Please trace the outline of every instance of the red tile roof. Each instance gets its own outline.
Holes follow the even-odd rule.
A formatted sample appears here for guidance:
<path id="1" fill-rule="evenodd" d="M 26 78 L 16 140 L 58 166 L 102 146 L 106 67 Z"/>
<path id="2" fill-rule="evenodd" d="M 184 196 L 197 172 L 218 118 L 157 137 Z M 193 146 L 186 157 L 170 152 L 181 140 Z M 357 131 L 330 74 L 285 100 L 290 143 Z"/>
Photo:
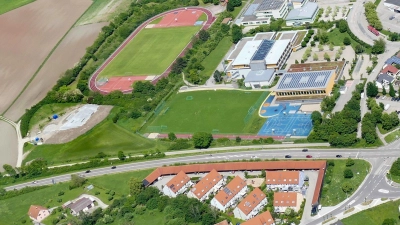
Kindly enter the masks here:
<path id="1" fill-rule="evenodd" d="M 260 202 L 264 200 L 266 197 L 266 196 L 259 188 L 255 188 L 252 192 L 245 197 L 238 205 L 237 207 L 246 215 L 247 215 L 251 212 L 252 212 L 255 207 L 260 204 Z"/>
<path id="2" fill-rule="evenodd" d="M 214 168 L 213 170 L 200 180 L 191 190 L 192 193 L 199 199 L 200 199 L 211 189 L 221 180 L 223 179 L 223 176 L 218 173 Z"/>
<path id="3" fill-rule="evenodd" d="M 265 183 L 270 185 L 289 184 L 299 184 L 299 177 L 300 171 L 267 171 L 266 174 L 266 178 Z"/>
<path id="4" fill-rule="evenodd" d="M 33 218 L 37 219 L 38 215 L 41 210 L 46 210 L 48 209 L 42 206 L 36 205 L 31 205 L 28 212 L 28 215 Z"/>
<path id="5" fill-rule="evenodd" d="M 322 183 L 326 167 L 326 161 L 320 160 L 322 161 L 275 161 L 253 162 L 236 162 L 220 163 L 200 164 L 196 164 L 177 166 L 160 167 L 156 169 L 143 180 L 143 185 L 148 186 L 158 179 L 160 177 L 166 175 L 176 174 L 181 171 L 183 171 L 186 173 L 209 172 L 214 169 L 220 172 L 234 171 L 255 170 L 285 170 L 283 169 L 292 170 L 305 170 L 309 169 L 314 170 L 318 170 L 318 177 L 314 194 L 312 202 L 313 205 L 317 205 L 318 203 L 320 192 L 322 187 Z"/>
<path id="6" fill-rule="evenodd" d="M 246 186 L 247 186 L 246 182 L 238 176 L 236 176 L 232 181 L 227 184 L 223 190 L 219 191 L 215 197 L 216 200 L 224 206 L 235 196 Z"/>
<path id="7" fill-rule="evenodd" d="M 388 72 L 395 74 L 398 72 L 398 69 L 395 67 L 391 65 L 388 65 L 380 72 L 384 74 Z"/>
<path id="8" fill-rule="evenodd" d="M 216 224 L 213 225 L 229 225 L 228 221 L 226 220 L 220 222 Z"/>
<path id="9" fill-rule="evenodd" d="M 170 180 L 166 185 L 175 193 L 179 191 L 182 187 L 190 181 L 190 178 L 182 171 L 180 171 L 177 175 Z"/>
<path id="10" fill-rule="evenodd" d="M 296 207 L 297 205 L 297 192 L 275 192 L 274 195 L 274 201 L 273 203 L 274 207 Z"/>
<path id="11" fill-rule="evenodd" d="M 273 220 L 272 216 L 269 211 L 267 211 L 245 222 L 241 223 L 241 225 L 270 225 L 274 224 L 274 220 Z"/>

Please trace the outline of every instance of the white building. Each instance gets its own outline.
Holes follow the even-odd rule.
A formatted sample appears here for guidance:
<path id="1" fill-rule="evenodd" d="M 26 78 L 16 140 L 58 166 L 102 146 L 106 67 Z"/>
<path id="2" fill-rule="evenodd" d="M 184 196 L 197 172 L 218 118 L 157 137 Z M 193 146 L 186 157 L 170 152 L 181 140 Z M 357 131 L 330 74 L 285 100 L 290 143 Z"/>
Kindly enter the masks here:
<path id="1" fill-rule="evenodd" d="M 222 211 L 224 211 L 228 208 L 234 206 L 240 198 L 246 194 L 247 188 L 246 182 L 238 176 L 236 176 L 223 190 L 219 191 L 215 197 L 211 200 L 211 205 L 218 209 Z"/>
<path id="2" fill-rule="evenodd" d="M 246 10 L 242 15 L 235 23 L 239 25 L 243 25 L 245 26 L 250 25 L 254 25 L 269 24 L 272 18 L 278 19 L 281 18 L 285 18 L 289 11 L 287 1 L 281 0 L 255 0 Z"/>
<path id="3" fill-rule="evenodd" d="M 33 221 L 41 223 L 40 222 L 50 215 L 50 213 L 48 209 L 42 206 L 36 205 L 31 205 L 28 212 L 28 215 Z"/>
<path id="4" fill-rule="evenodd" d="M 286 25 L 289 26 L 297 25 L 298 26 L 307 23 L 313 23 L 318 13 L 319 8 L 317 3 L 313 2 L 307 2 L 303 7 L 297 8 L 294 9 L 290 11 L 286 18 Z"/>
<path id="5" fill-rule="evenodd" d="M 197 198 L 200 201 L 204 201 L 204 200 L 208 199 L 209 195 L 213 193 L 215 194 L 221 187 L 226 184 L 226 182 L 225 178 L 221 175 L 214 169 L 204 177 L 196 184 L 191 189 L 188 194 L 188 198 L 189 197 Z"/>
<path id="6" fill-rule="evenodd" d="M 266 177 L 265 182 L 267 186 L 267 188 L 272 189 L 277 189 L 280 191 L 299 191 L 303 185 L 304 183 L 304 179 L 305 177 L 304 172 L 300 171 L 267 171 L 266 173 Z"/>
<path id="7" fill-rule="evenodd" d="M 254 89 L 260 88 L 264 86 L 270 86 L 273 82 L 275 78 L 275 70 L 273 69 L 266 69 L 268 70 L 251 71 L 248 73 L 244 81 L 245 86 L 247 87 L 251 87 Z"/>
<path id="8" fill-rule="evenodd" d="M 174 177 L 165 185 L 164 186 L 162 190 L 164 195 L 166 195 L 170 197 L 175 197 L 180 194 L 184 193 L 187 189 L 193 185 L 193 184 L 189 177 L 182 171 L 181 171 Z"/>
<path id="9" fill-rule="evenodd" d="M 80 212 L 86 212 L 90 209 L 94 207 L 94 202 L 93 200 L 89 198 L 84 197 L 82 198 L 81 198 L 75 202 L 66 206 L 68 208 L 71 210 L 71 214 L 74 215 L 79 215 Z"/>
<path id="10" fill-rule="evenodd" d="M 298 212 L 302 203 L 303 199 L 303 197 L 301 193 L 291 192 L 275 192 L 274 195 L 274 203 L 273 203 L 275 210 L 275 212 L 280 213 L 284 213 L 287 208 L 291 208 L 296 212 Z"/>
<path id="11" fill-rule="evenodd" d="M 258 188 L 256 188 L 242 200 L 233 211 L 235 218 L 238 218 L 244 220 L 248 220 L 252 218 L 258 214 L 263 208 L 267 203 L 267 199 L 265 194 Z"/>

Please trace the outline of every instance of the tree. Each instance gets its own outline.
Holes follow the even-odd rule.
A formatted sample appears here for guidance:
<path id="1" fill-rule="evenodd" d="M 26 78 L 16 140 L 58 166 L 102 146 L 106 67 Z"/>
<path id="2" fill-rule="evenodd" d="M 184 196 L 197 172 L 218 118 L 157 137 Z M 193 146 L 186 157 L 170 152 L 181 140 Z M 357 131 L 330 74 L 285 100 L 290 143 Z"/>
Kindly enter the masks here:
<path id="1" fill-rule="evenodd" d="M 344 182 L 343 184 L 342 182 L 342 188 L 343 192 L 348 193 L 349 193 L 353 190 L 353 186 L 348 182 Z"/>
<path id="2" fill-rule="evenodd" d="M 393 86 L 392 83 L 389 83 L 389 94 L 391 97 L 395 97 L 395 91 Z"/>
<path id="3" fill-rule="evenodd" d="M 304 41 L 301 42 L 301 47 L 303 47 L 303 48 L 307 46 L 307 43 Z"/>
<path id="4" fill-rule="evenodd" d="M 299 64 L 298 60 L 296 58 L 295 63 L 295 64 Z"/>
<path id="5" fill-rule="evenodd" d="M 221 71 L 215 70 L 213 77 L 214 77 L 215 82 L 221 82 L 222 80 L 222 76 L 220 72 Z"/>
<path id="6" fill-rule="evenodd" d="M 329 49 L 331 51 L 335 50 L 334 49 L 334 45 L 331 43 L 330 42 Z"/>
<path id="7" fill-rule="evenodd" d="M 353 173 L 351 169 L 347 168 L 344 170 L 343 176 L 345 176 L 343 177 L 349 179 L 353 177 Z"/>
<path id="8" fill-rule="evenodd" d="M 379 92 L 378 88 L 375 83 L 376 82 L 368 82 L 367 84 L 366 91 L 367 97 L 375 97 L 377 96 Z"/>
<path id="9" fill-rule="evenodd" d="M 321 44 L 319 44 L 318 47 L 319 51 L 323 51 L 324 49 L 323 45 Z"/>
<path id="10" fill-rule="evenodd" d="M 313 59 L 314 61 L 318 61 L 318 56 L 315 52 L 313 55 Z"/>
<path id="11" fill-rule="evenodd" d="M 228 2 L 227 5 L 226 9 L 229 13 L 230 12 L 234 11 L 234 7 L 232 2 Z"/>
<path id="12" fill-rule="evenodd" d="M 124 151 L 119 151 L 118 153 L 118 157 L 120 160 L 124 160 L 126 157 L 123 152 Z"/>
<path id="13" fill-rule="evenodd" d="M 355 53 L 358 54 L 364 52 L 364 47 L 362 45 L 358 44 L 355 46 Z"/>
<path id="14" fill-rule="evenodd" d="M 237 136 L 235 140 L 237 142 L 235 143 L 240 143 L 242 139 L 241 138 L 240 136 Z"/>
<path id="15" fill-rule="evenodd" d="M 328 96 L 324 98 L 321 103 L 321 110 L 324 112 L 328 112 L 332 111 L 336 104 L 335 99 L 333 96 Z"/>
<path id="16" fill-rule="evenodd" d="M 195 148 L 208 148 L 211 144 L 212 140 L 213 142 L 213 137 L 211 133 L 201 132 L 197 132 L 193 134 L 192 138 L 194 145 Z"/>
<path id="17" fill-rule="evenodd" d="M 211 213 L 207 213 L 203 215 L 202 218 L 202 225 L 216 224 L 215 223 L 216 221 L 214 217 Z"/>
<path id="18" fill-rule="evenodd" d="M 320 112 L 318 111 L 313 111 L 311 115 L 311 118 L 313 125 L 320 124 L 321 124 L 322 120 L 322 116 Z"/>
<path id="19" fill-rule="evenodd" d="M 374 54 L 380 54 L 384 52 L 385 52 L 386 44 L 385 40 L 382 38 L 377 39 L 379 40 L 374 40 L 374 45 L 372 47 L 371 53 Z"/>
<path id="20" fill-rule="evenodd" d="M 323 44 L 328 43 L 329 39 L 329 37 L 327 31 L 322 29 L 319 29 L 316 35 L 317 36 L 320 43 L 321 44 Z"/>
<path id="21" fill-rule="evenodd" d="M 311 41 L 310 43 L 313 48 L 315 45 L 315 41 Z"/>
<path id="22" fill-rule="evenodd" d="M 396 220 L 392 218 L 387 218 L 383 221 L 382 225 L 395 225 L 396 224 Z"/>
<path id="23" fill-rule="evenodd" d="M 347 32 L 348 26 L 346 21 L 344 20 L 340 20 L 339 23 L 339 30 L 342 34 L 343 33 Z"/>
<path id="24" fill-rule="evenodd" d="M 207 41 L 210 37 L 210 35 L 208 31 L 201 29 L 199 32 L 199 39 L 203 41 L 203 42 Z"/>
<path id="25" fill-rule="evenodd" d="M 350 45 L 351 43 L 351 41 L 349 37 L 345 37 L 343 40 L 343 44 L 346 45 Z"/>
<path id="26" fill-rule="evenodd" d="M 144 187 L 142 181 L 135 177 L 131 177 L 129 181 L 129 185 L 130 193 L 131 196 L 136 196 L 144 190 Z"/>
<path id="27" fill-rule="evenodd" d="M 382 95 L 386 95 L 387 94 L 386 89 L 383 85 L 382 90 Z"/>
<path id="28" fill-rule="evenodd" d="M 75 174 L 72 174 L 71 177 L 70 185 L 70 189 L 77 188 L 77 187 L 81 187 L 86 181 L 86 179 L 85 178 Z"/>
<path id="29" fill-rule="evenodd" d="M 238 25 L 234 24 L 233 23 L 232 30 L 232 42 L 235 44 L 241 40 L 243 36 L 242 30 Z"/>
<path id="30" fill-rule="evenodd" d="M 394 32 L 395 33 L 390 33 L 389 38 L 391 41 L 395 41 L 399 40 L 399 34 Z"/>
<path id="31" fill-rule="evenodd" d="M 171 131 L 168 135 L 168 139 L 171 141 L 175 141 L 177 139 L 176 135 L 172 132 Z"/>
<path id="32" fill-rule="evenodd" d="M 395 127 L 398 126 L 399 122 L 399 120 L 398 116 L 396 112 L 389 113 L 391 114 L 384 113 L 381 118 L 382 128 L 386 130 L 390 130 Z"/>
<path id="33" fill-rule="evenodd" d="M 349 158 L 346 160 L 346 167 L 350 167 L 354 165 L 355 163 L 355 161 L 353 159 Z"/>
<path id="34" fill-rule="evenodd" d="M 14 176 L 17 174 L 15 170 L 11 165 L 5 164 L 4 163 L 3 168 L 7 174 L 13 177 Z"/>
<path id="35" fill-rule="evenodd" d="M 324 54 L 324 59 L 328 61 L 330 61 L 330 57 L 328 53 L 326 51 Z"/>

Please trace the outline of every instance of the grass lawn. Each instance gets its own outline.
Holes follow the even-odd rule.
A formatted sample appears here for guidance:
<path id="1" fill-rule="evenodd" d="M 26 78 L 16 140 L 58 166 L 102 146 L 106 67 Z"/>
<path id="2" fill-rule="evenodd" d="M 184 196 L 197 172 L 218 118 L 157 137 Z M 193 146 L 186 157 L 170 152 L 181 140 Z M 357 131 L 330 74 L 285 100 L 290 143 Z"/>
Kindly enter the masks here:
<path id="1" fill-rule="evenodd" d="M 346 167 L 346 160 L 344 159 L 342 160 L 334 160 L 335 166 L 333 167 L 333 171 L 330 184 L 326 183 L 330 179 L 325 178 L 324 181 L 321 197 L 321 204 L 324 206 L 333 206 L 338 204 L 346 199 L 346 193 L 342 191 L 342 182 L 348 182 L 353 186 L 353 190 L 351 193 L 347 193 L 350 197 L 359 186 L 362 182 L 367 174 L 366 168 L 370 169 L 370 164 L 363 160 L 354 160 L 355 164 L 350 167 Z M 344 179 L 343 172 L 346 168 L 350 168 L 355 176 L 350 179 Z"/>
<path id="2" fill-rule="evenodd" d="M 156 19 L 149 23 L 152 24 L 158 24 L 163 18 L 164 17 L 160 17 Z"/>
<path id="3" fill-rule="evenodd" d="M 50 122 L 52 119 L 52 115 L 57 114 L 61 114 L 65 113 L 68 108 L 78 105 L 75 103 L 54 103 L 52 104 L 48 104 L 41 107 L 33 116 L 30 121 L 29 128 L 30 129 L 35 125 L 41 122 Z"/>
<path id="4" fill-rule="evenodd" d="M 43 158 L 49 162 L 49 164 L 65 162 L 77 160 L 86 160 L 90 157 L 94 157 L 97 153 L 102 152 L 111 155 L 116 156 L 118 151 L 124 151 L 125 154 L 139 154 L 152 149 L 164 150 L 165 148 L 161 143 L 147 139 L 128 131 L 106 119 L 84 134 L 72 141 L 65 144 L 47 145 L 40 145 L 35 147 L 25 160 L 26 162 L 39 157 Z"/>
<path id="5" fill-rule="evenodd" d="M 210 132 L 214 129 L 218 129 L 220 133 L 243 133 L 245 128 L 244 119 L 252 105 L 256 103 L 258 99 L 262 96 L 263 92 L 228 91 L 221 90 L 217 91 L 202 91 L 182 93 L 172 96 L 158 115 L 149 126 L 168 126 L 162 132 L 190 133 L 199 131 Z M 194 100 L 185 100 L 191 96 Z"/>
<path id="6" fill-rule="evenodd" d="M 207 15 L 204 13 L 202 13 L 200 17 L 199 16 L 198 21 L 206 21 L 207 19 Z"/>
<path id="7" fill-rule="evenodd" d="M 399 213 L 398 208 L 400 201 L 398 200 L 396 201 L 390 201 L 388 202 L 372 208 L 362 211 L 342 220 L 342 222 L 346 225 L 354 225 L 358 224 L 367 225 L 375 225 L 382 224 L 383 221 L 387 218 L 391 218 L 395 219 L 397 225 L 400 224 L 398 217 Z"/>
<path id="8" fill-rule="evenodd" d="M 107 200 L 107 196 L 104 192 L 106 191 L 96 188 L 96 187 L 90 191 L 80 188 L 69 190 L 69 183 L 60 183 L 43 189 L 28 193 L 24 194 L 11 198 L 0 201 L 0 210 L 1 214 L 0 219 L 0 224 L 14 224 L 10 222 L 16 222 L 15 224 L 19 224 L 22 219 L 30 220 L 27 215 L 30 205 L 34 204 L 39 205 L 46 207 L 56 207 L 60 206 L 67 201 L 71 200 L 76 198 L 82 194 L 89 194 L 93 195 L 98 190 L 101 194 L 97 196 L 106 204 L 110 204 L 111 203 Z M 59 191 L 64 191 L 64 195 L 58 196 Z M 61 199 L 62 201 L 58 203 L 58 199 Z"/>
<path id="9" fill-rule="evenodd" d="M 343 43 L 344 38 L 346 37 L 350 38 L 351 42 L 351 45 L 354 50 L 355 48 L 358 44 L 355 40 L 353 40 L 347 32 L 343 33 L 341 33 L 337 27 L 330 32 L 328 32 L 329 40 L 329 42 L 331 42 L 336 46 L 341 46 Z M 365 53 L 369 53 L 370 51 L 370 49 L 365 49 Z"/>
<path id="10" fill-rule="evenodd" d="M 231 39 L 228 35 L 222 39 L 214 50 L 203 60 L 202 64 L 205 68 L 201 73 L 202 76 L 211 76 L 214 72 L 218 65 L 221 61 L 232 45 Z"/>
<path id="11" fill-rule="evenodd" d="M 12 10 L 30 3 L 34 1 L 35 0 L 0 0 L 0 15 Z"/>
<path id="12" fill-rule="evenodd" d="M 100 74 L 100 77 L 123 76 L 128 74 L 133 75 L 158 75 L 165 71 L 167 67 L 171 64 L 189 42 L 193 36 L 200 28 L 199 26 L 189 26 L 187 27 L 157 28 L 142 30 L 119 54 Z"/>
<path id="13" fill-rule="evenodd" d="M 247 1 L 242 1 L 242 5 L 238 7 L 235 7 L 233 12 L 231 12 L 233 16 L 233 19 L 236 19 L 243 8 L 246 4 Z"/>
<path id="14" fill-rule="evenodd" d="M 396 130 L 394 129 L 398 129 L 398 126 L 393 128 L 389 130 L 386 130 L 382 128 L 382 124 L 380 122 L 377 126 L 381 134 L 386 134 L 390 132 Z"/>
<path id="15" fill-rule="evenodd" d="M 292 45 L 295 46 L 300 45 L 303 40 L 303 39 L 307 33 L 307 31 L 299 31 L 298 34 L 297 38 L 294 44 Z"/>
<path id="16" fill-rule="evenodd" d="M 396 136 L 400 137 L 400 130 L 398 130 L 396 131 L 391 133 L 386 136 L 384 137 L 386 138 L 384 138 L 387 143 L 390 143 L 396 140 Z"/>

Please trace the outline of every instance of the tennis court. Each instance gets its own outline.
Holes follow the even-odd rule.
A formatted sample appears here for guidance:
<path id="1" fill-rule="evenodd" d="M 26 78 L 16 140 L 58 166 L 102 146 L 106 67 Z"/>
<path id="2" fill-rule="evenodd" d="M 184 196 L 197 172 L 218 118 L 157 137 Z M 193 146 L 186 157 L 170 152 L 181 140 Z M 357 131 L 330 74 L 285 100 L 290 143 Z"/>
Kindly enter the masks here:
<path id="1" fill-rule="evenodd" d="M 306 114 L 299 112 L 292 114 L 284 114 L 283 112 L 278 115 L 271 117 L 269 117 L 258 133 L 258 135 L 263 136 L 288 136 L 286 135 L 295 136 L 308 136 L 312 128 L 311 114 Z"/>

